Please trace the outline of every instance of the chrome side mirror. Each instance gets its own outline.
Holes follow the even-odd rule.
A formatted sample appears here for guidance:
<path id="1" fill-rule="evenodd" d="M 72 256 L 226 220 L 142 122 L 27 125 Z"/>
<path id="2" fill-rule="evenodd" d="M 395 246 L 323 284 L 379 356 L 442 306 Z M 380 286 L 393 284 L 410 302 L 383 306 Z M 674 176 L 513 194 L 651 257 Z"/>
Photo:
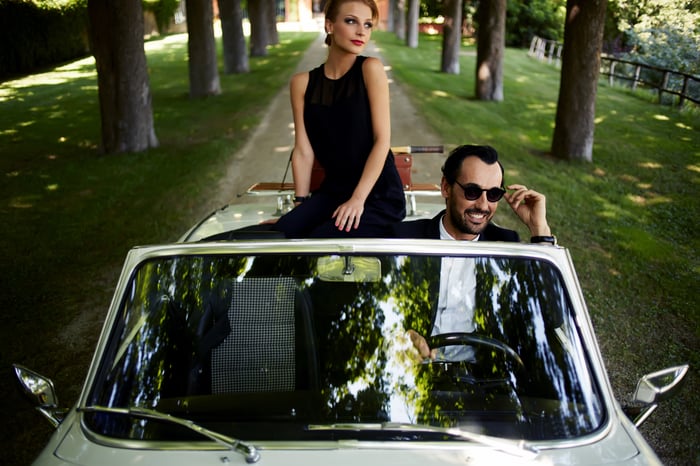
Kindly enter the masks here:
<path id="1" fill-rule="evenodd" d="M 644 375 L 638 382 L 632 401 L 642 405 L 636 407 L 630 406 L 622 408 L 638 428 L 657 408 L 658 403 L 674 395 L 678 390 L 682 381 L 689 370 L 689 364 L 667 368 L 659 371 Z"/>
<path id="2" fill-rule="evenodd" d="M 58 399 L 54 387 L 53 382 L 49 379 L 27 368 L 17 364 L 13 364 L 13 369 L 16 376 L 19 381 L 24 393 L 29 397 L 36 406 L 37 410 L 42 413 L 55 428 L 63 421 L 68 410 L 64 409 L 58 407 Z"/>

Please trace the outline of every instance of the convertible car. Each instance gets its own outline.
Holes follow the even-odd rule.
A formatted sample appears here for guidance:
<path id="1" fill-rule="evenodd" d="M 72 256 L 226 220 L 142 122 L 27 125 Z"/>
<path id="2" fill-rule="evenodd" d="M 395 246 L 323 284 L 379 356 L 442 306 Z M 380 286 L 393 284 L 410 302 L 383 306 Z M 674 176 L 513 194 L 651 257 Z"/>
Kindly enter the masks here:
<path id="1" fill-rule="evenodd" d="M 671 367 L 641 378 L 633 399 L 622 406 L 614 398 L 570 255 L 562 246 L 484 242 L 469 244 L 435 240 L 364 239 L 344 240 L 290 240 L 239 228 L 257 214 L 257 204 L 230 206 L 213 213 L 174 244 L 134 247 L 128 254 L 84 386 L 76 405 L 68 409 L 59 407 L 52 381 L 20 365 L 13 366 L 18 379 L 56 431 L 35 463 L 41 465 L 204 465 L 258 463 L 262 465 L 302 464 L 307 465 L 584 464 L 629 465 L 658 464 L 658 459 L 636 428 L 678 386 L 689 367 Z M 469 326 L 462 332 L 437 333 L 433 327 L 437 310 L 446 294 L 470 295 Z M 464 280 L 447 281 L 448 268 L 456 263 L 469 272 L 471 287 L 454 288 Z M 422 335 L 431 350 L 429 357 L 414 348 L 414 335 Z"/>

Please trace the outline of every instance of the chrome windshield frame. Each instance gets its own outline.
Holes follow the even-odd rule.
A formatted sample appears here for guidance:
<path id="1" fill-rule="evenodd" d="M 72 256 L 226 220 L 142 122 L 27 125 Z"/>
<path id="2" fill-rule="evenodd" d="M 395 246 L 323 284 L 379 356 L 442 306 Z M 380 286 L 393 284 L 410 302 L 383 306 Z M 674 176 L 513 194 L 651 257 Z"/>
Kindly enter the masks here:
<path id="1" fill-rule="evenodd" d="M 491 242 L 466 243 L 436 240 L 381 239 L 363 239 L 335 240 L 276 240 L 217 242 L 211 243 L 182 243 L 136 247 L 128 253 L 108 312 L 78 404 L 78 408 L 86 406 L 89 392 L 96 379 L 96 372 L 107 345 L 111 330 L 118 315 L 123 296 L 134 273 L 144 261 L 171 256 L 191 255 L 268 254 L 328 254 L 373 255 L 377 254 L 408 255 L 412 254 L 474 257 L 481 256 L 529 258 L 550 262 L 560 271 L 562 279 L 571 296 L 571 307 L 581 331 L 581 336 L 590 364 L 590 371 L 601 391 L 601 402 L 608 415 L 598 431 L 587 439 L 577 439 L 572 442 L 556 442 L 556 448 L 582 443 L 588 443 L 604 435 L 610 428 L 610 413 L 617 410 L 612 391 L 581 290 L 569 252 L 565 247 L 547 245 Z"/>

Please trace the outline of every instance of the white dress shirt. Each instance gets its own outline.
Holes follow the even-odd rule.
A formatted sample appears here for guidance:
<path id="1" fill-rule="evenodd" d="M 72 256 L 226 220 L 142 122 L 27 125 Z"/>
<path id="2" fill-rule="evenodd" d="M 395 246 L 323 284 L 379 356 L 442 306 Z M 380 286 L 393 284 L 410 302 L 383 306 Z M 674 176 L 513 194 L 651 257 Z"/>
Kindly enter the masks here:
<path id="1" fill-rule="evenodd" d="M 474 332 L 476 328 L 474 321 L 475 298 L 476 288 L 476 272 L 474 259 L 466 258 L 444 257 L 441 261 L 440 286 L 436 316 L 431 335 L 435 335 L 455 332 L 464 333 Z M 474 356 L 473 348 L 468 346 L 451 346 L 438 349 L 438 359 L 457 360 L 472 360 Z M 440 225 L 440 238 L 444 240 L 456 240 L 446 231 L 441 218 Z M 478 241 L 478 235 L 473 241 Z"/>

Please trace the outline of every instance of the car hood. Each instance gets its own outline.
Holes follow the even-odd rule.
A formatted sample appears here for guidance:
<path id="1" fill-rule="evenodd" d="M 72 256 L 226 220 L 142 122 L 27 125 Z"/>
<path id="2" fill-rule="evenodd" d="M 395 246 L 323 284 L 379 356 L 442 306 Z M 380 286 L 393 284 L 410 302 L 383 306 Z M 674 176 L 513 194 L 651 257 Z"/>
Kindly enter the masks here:
<path id="1" fill-rule="evenodd" d="M 621 426 L 613 426 L 606 434 L 586 445 L 567 446 L 550 444 L 541 446 L 538 454 L 533 457 L 528 455 L 521 457 L 486 446 L 467 442 L 461 444 L 428 442 L 286 442 L 282 443 L 266 442 L 255 444 L 261 454 L 260 465 L 273 465 L 305 464 L 310 466 L 332 464 L 336 466 L 361 464 L 365 466 L 394 464 L 427 466 L 456 464 L 474 466 L 499 464 L 520 465 L 552 465 L 557 464 L 580 465 L 627 465 L 660 464 L 653 454 L 642 454 L 631 436 Z M 124 444 L 123 448 L 107 447 L 87 438 L 80 424 L 80 415 L 73 412 L 55 434 L 52 440 L 36 461 L 35 465 L 97 465 L 104 466 L 129 464 L 148 465 L 219 465 L 223 463 L 245 464 L 244 458 L 236 452 L 224 449 L 213 443 L 203 442 L 196 447 L 171 444 L 158 448 L 152 444 L 145 448 L 139 448 L 138 444 Z"/>

